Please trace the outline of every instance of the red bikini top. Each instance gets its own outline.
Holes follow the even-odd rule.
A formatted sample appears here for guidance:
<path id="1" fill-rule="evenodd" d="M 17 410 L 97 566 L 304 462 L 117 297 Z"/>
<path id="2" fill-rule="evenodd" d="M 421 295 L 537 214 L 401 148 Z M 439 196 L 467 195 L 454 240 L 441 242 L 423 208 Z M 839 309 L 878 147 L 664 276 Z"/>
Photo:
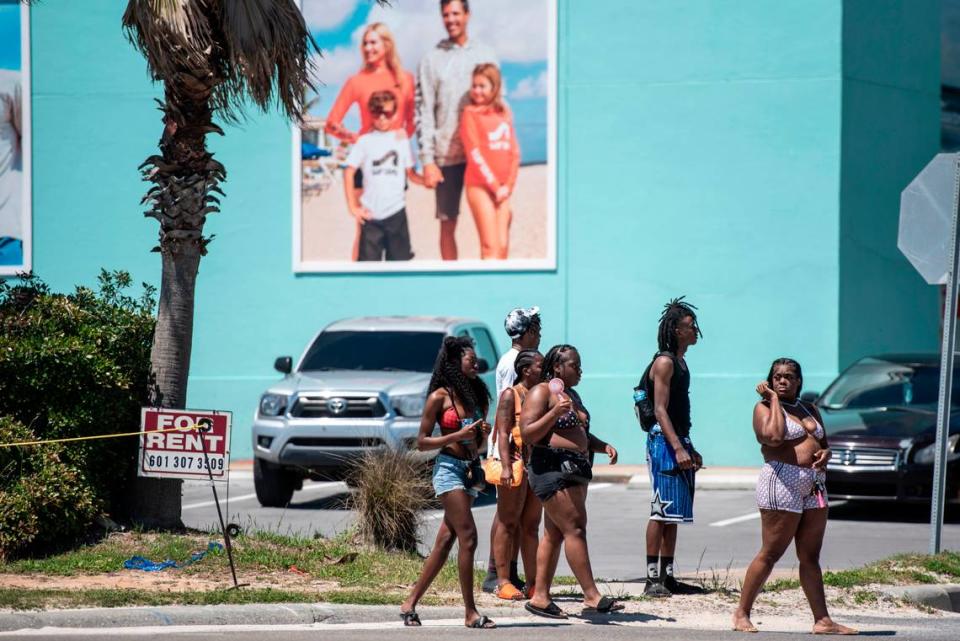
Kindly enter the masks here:
<path id="1" fill-rule="evenodd" d="M 439 424 L 441 431 L 455 431 L 461 429 L 459 414 L 455 406 L 451 406 L 442 413 Z"/>

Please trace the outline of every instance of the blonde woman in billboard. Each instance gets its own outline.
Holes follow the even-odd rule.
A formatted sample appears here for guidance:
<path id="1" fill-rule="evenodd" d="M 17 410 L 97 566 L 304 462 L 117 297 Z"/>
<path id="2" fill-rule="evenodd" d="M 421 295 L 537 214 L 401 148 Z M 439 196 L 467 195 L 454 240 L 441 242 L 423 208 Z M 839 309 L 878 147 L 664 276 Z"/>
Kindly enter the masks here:
<path id="1" fill-rule="evenodd" d="M 347 79 L 328 114 L 325 125 L 326 132 L 349 144 L 354 144 L 360 136 L 373 130 L 374 117 L 368 108 L 370 98 L 375 92 L 388 91 L 398 96 L 398 105 L 388 129 L 404 129 L 409 137 L 414 133 L 414 91 L 415 85 L 413 75 L 402 68 L 392 33 L 386 25 L 378 22 L 367 26 L 361 39 L 361 54 L 363 58 L 363 66 L 360 71 Z M 352 132 L 343 125 L 343 119 L 355 103 L 360 110 L 360 131 Z M 357 260 L 359 247 L 360 227 L 358 223 L 351 259 Z M 363 187 L 363 174 L 358 170 L 354 176 L 354 187 L 361 194 Z"/>
<path id="2" fill-rule="evenodd" d="M 520 153 L 511 113 L 502 98 L 502 77 L 497 65 L 483 62 L 474 68 L 469 96 L 471 103 L 465 108 L 461 117 L 460 134 L 466 156 L 466 170 L 464 180 L 467 199 L 477 227 L 480 243 L 481 259 L 507 259 L 509 249 L 509 233 L 512 216 L 510 201 L 516 182 L 519 168 Z"/>

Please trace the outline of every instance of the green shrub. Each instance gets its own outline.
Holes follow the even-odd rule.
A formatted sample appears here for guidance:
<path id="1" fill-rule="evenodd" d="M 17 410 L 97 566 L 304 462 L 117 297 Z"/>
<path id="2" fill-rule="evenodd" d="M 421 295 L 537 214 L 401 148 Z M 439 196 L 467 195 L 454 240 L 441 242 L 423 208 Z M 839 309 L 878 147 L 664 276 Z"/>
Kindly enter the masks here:
<path id="1" fill-rule="evenodd" d="M 419 526 L 423 511 L 432 505 L 432 488 L 427 472 L 427 464 L 413 452 L 386 450 L 366 454 L 350 468 L 348 483 L 356 488 L 350 500 L 351 507 L 357 511 L 358 533 L 365 541 L 385 550 L 416 551 Z"/>
<path id="2" fill-rule="evenodd" d="M 2 440 L 7 443 L 10 430 L 21 431 L 39 440 L 138 431 L 141 406 L 147 403 L 149 384 L 149 360 L 154 324 L 153 288 L 145 285 L 143 295 L 138 300 L 125 294 L 132 282 L 127 272 L 101 272 L 97 291 L 79 286 L 72 295 L 54 294 L 36 277 L 23 278 L 15 284 L 0 281 L 0 416 L 9 418 Z M 91 505 L 123 517 L 125 491 L 134 479 L 137 437 L 72 442 L 58 447 L 33 446 L 40 454 L 17 448 L 24 460 L 34 461 L 33 484 L 54 476 L 42 471 L 57 469 L 86 490 Z M 60 533 L 55 536 L 39 535 L 36 541 L 47 541 L 76 535 L 73 515 L 63 514 L 64 530 L 52 512 L 44 514 L 43 527 Z M 39 500 L 24 476 L 12 480 L 22 501 Z M 85 502 L 81 502 L 76 517 L 89 523 L 92 518 Z M 0 537 L 16 535 L 4 530 L 10 522 L 1 520 Z M 49 503 L 49 510 L 55 510 L 56 502 Z M 59 490 L 55 485 L 47 491 Z"/>
<path id="3" fill-rule="evenodd" d="M 83 535 L 101 507 L 100 502 L 79 470 L 62 462 L 60 446 L 0 448 L 0 560 L 36 551 L 47 551 L 65 541 L 75 540 Z M 0 443 L 35 440 L 35 434 L 9 417 L 0 417 Z"/>

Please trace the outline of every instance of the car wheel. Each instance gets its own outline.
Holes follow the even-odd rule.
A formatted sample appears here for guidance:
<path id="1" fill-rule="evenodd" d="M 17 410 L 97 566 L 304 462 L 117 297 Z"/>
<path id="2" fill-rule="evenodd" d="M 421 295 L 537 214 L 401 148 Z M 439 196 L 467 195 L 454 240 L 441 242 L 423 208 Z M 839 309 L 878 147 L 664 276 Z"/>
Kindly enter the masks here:
<path id="1" fill-rule="evenodd" d="M 278 466 L 274 466 L 259 458 L 255 458 L 254 465 L 254 481 L 256 496 L 262 507 L 284 507 L 289 503 L 296 488 L 297 480 L 293 474 Z"/>

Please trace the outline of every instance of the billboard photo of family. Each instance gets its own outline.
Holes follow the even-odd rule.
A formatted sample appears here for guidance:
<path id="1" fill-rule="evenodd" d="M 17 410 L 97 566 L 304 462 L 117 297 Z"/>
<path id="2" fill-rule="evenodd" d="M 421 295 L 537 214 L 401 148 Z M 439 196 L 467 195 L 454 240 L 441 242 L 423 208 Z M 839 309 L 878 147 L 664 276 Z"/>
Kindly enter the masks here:
<path id="1" fill-rule="evenodd" d="M 22 272 L 29 272 L 31 268 L 31 221 L 29 163 L 30 138 L 29 95 L 29 9 L 15 0 L 0 0 L 0 275 L 12 275 Z"/>
<path id="2" fill-rule="evenodd" d="M 401 0 L 388 6 L 366 0 L 300 0 L 305 20 L 323 55 L 317 59 L 317 92 L 308 91 L 304 122 L 294 129 L 293 263 L 295 272 L 358 272 L 548 270 L 556 268 L 555 145 L 555 0 Z"/>

